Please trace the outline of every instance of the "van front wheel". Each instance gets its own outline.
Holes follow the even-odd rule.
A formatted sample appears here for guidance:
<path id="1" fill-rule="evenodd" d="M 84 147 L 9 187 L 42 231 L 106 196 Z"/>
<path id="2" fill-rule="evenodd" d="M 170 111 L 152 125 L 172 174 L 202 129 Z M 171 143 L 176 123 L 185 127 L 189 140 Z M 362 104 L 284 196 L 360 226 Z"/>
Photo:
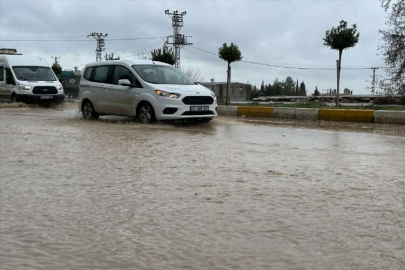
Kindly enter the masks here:
<path id="1" fill-rule="evenodd" d="M 90 101 L 86 101 L 83 105 L 82 110 L 83 117 L 87 120 L 94 120 L 98 119 L 99 115 L 99 114 L 96 113 L 94 107 Z"/>
<path id="2" fill-rule="evenodd" d="M 20 102 L 20 100 L 17 94 L 13 93 L 11 96 L 11 103 Z"/>
<path id="3" fill-rule="evenodd" d="M 138 118 L 142 124 L 150 124 L 154 122 L 156 120 L 154 111 L 152 107 L 149 103 L 144 103 L 139 107 L 138 112 Z"/>

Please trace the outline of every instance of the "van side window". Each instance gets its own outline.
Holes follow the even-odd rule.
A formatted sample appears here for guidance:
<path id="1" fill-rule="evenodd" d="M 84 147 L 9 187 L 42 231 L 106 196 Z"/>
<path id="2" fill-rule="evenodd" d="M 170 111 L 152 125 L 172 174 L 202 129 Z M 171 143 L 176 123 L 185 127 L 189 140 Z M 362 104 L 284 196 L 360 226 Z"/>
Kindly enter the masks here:
<path id="1" fill-rule="evenodd" d="M 85 71 L 83 76 L 85 79 L 90 80 L 91 73 L 93 68 L 91 67 L 87 67 Z"/>
<path id="2" fill-rule="evenodd" d="M 0 82 L 3 82 L 4 80 L 4 67 L 2 66 L 0 66 Z"/>
<path id="3" fill-rule="evenodd" d="M 113 84 L 118 85 L 118 81 L 122 79 L 128 79 L 131 83 L 131 84 L 140 86 L 140 84 L 130 70 L 122 66 L 115 66 L 114 71 L 113 80 Z"/>
<path id="4" fill-rule="evenodd" d="M 109 66 L 97 66 L 99 67 L 95 67 L 94 75 L 93 76 L 93 80 L 91 81 L 102 83 L 107 83 L 108 81 Z"/>
<path id="5" fill-rule="evenodd" d="M 15 81 L 10 69 L 9 68 L 5 68 L 6 74 L 6 84 L 8 84 L 15 85 Z"/>

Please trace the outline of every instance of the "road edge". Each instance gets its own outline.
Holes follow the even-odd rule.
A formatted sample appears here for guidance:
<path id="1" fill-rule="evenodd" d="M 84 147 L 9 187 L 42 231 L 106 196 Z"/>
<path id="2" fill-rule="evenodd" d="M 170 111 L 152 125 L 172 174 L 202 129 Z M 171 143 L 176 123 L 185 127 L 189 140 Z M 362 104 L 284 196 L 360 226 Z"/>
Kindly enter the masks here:
<path id="1" fill-rule="evenodd" d="M 317 121 L 315 120 L 350 122 L 371 123 L 396 124 L 405 125 L 405 111 L 395 111 L 373 110 L 347 109 L 325 109 L 303 108 L 270 107 L 254 106 L 233 106 L 219 105 L 217 109 L 219 115 L 236 116 L 259 117 L 287 119 L 308 120 Z"/>

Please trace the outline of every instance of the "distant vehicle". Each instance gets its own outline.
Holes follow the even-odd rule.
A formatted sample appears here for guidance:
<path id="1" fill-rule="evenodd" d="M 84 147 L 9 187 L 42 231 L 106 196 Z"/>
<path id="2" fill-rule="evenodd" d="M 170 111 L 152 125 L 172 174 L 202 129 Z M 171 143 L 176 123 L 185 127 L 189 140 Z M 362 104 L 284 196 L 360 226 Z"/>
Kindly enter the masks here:
<path id="1" fill-rule="evenodd" d="M 64 70 L 58 77 L 63 87 L 65 95 L 70 97 L 77 98 L 79 93 L 79 87 L 81 76 L 80 72 L 78 72 L 71 70 Z"/>
<path id="2" fill-rule="evenodd" d="M 0 49 L 0 94 L 5 94 L 10 96 L 11 102 L 18 102 L 33 103 L 46 101 L 50 101 L 58 103 L 63 102 L 65 96 L 63 92 L 63 87 L 46 61 L 42 57 L 19 55 L 15 49 Z"/>
<path id="3" fill-rule="evenodd" d="M 101 115 L 120 115 L 135 116 L 143 123 L 151 123 L 158 120 L 199 119 L 203 121 L 212 120 L 217 114 L 217 103 L 215 95 L 211 90 L 194 82 L 181 71 L 165 63 L 144 60 L 138 61 L 131 61 L 122 60 L 118 61 L 107 61 L 91 63 L 85 66 L 80 83 L 79 96 L 79 108 L 85 119 L 96 119 Z"/>

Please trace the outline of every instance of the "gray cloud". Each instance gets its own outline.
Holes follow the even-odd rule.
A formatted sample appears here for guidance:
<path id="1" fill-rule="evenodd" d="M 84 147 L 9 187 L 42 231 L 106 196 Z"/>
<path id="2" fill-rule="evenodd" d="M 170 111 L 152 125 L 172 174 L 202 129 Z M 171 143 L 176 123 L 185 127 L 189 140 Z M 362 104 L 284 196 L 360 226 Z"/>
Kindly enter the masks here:
<path id="1" fill-rule="evenodd" d="M 94 31 L 108 33 L 110 38 L 160 37 L 172 34 L 171 21 L 164 13 L 165 9 L 186 11 L 183 33 L 191 36 L 195 47 L 215 53 L 224 42 L 237 44 L 241 50 L 245 60 L 272 64 L 311 67 L 334 67 L 338 53 L 323 46 L 322 41 L 325 31 L 338 24 L 341 19 L 357 24 L 361 35 L 359 44 L 343 53 L 343 65 L 367 67 L 384 65 L 377 49 L 381 41 L 378 29 L 384 28 L 386 16 L 378 0 L 372 1 L 85 1 L 42 1 L 0 0 L 0 46 L 16 48 L 25 54 L 35 54 L 43 56 L 51 62 L 51 55 L 61 56 L 60 62 L 64 69 L 94 61 L 95 57 L 95 42 L 87 41 L 65 42 L 8 42 L 3 39 L 40 39 L 52 38 L 85 39 L 88 34 Z M 335 71 L 282 69 L 242 63 L 233 63 L 232 81 L 249 82 L 260 86 L 262 80 L 270 84 L 277 76 L 281 81 L 287 76 L 304 81 L 311 92 L 317 86 L 322 89 L 335 87 L 336 76 Z M 225 81 L 226 73 L 226 63 L 214 56 L 186 46 L 182 51 L 182 66 L 200 69 L 206 80 L 214 78 L 218 81 Z M 123 41 L 106 41 L 106 52 L 126 56 L 135 55 L 126 59 L 138 59 L 138 53 L 160 47 L 163 43 L 162 39 L 149 40 Z M 342 76 L 342 86 L 354 89 L 356 93 L 364 93 L 368 91 L 370 70 L 344 70 Z"/>

